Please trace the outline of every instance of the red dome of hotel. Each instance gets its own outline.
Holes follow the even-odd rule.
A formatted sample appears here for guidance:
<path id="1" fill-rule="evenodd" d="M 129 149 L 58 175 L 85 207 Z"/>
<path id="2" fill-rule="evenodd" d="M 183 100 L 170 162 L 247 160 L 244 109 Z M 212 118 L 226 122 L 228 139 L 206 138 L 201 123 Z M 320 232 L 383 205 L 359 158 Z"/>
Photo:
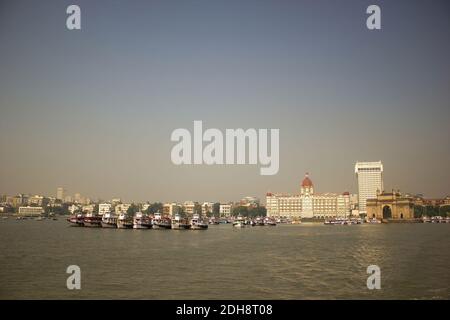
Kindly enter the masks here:
<path id="1" fill-rule="evenodd" d="M 301 185 L 303 187 L 313 187 L 313 184 L 310 178 L 309 177 L 309 173 L 306 173 Z"/>

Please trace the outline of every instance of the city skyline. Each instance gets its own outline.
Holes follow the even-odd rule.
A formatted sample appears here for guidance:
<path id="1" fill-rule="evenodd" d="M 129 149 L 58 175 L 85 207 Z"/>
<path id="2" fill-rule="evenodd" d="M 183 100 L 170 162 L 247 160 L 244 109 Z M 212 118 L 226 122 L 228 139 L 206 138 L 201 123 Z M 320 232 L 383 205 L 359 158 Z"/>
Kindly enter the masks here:
<path id="1" fill-rule="evenodd" d="M 305 179 L 309 180 L 310 173 L 306 172 L 302 181 L 298 183 L 299 189 L 288 191 L 284 190 L 275 192 L 268 190 L 261 196 L 255 194 L 250 191 L 233 199 L 204 198 L 176 199 L 173 196 L 166 199 L 141 199 L 137 200 L 124 198 L 119 194 L 107 197 L 97 197 L 76 192 L 70 193 L 66 187 L 57 186 L 55 194 L 38 192 L 34 193 L 20 192 L 13 194 L 0 193 L 0 195 L 9 196 L 21 195 L 38 196 L 43 196 L 66 202 L 80 203 L 89 202 L 115 202 L 118 200 L 125 203 L 147 203 L 156 202 L 169 203 L 173 202 L 178 203 L 182 203 L 187 201 L 204 202 L 213 201 L 221 203 L 226 203 L 237 202 L 247 197 L 251 197 L 256 196 L 257 199 L 261 200 L 269 194 L 279 195 L 284 197 L 299 196 L 302 192 L 303 184 Z M 346 193 L 358 196 L 359 207 L 363 208 L 361 212 L 365 212 L 365 203 L 366 199 L 375 199 L 378 192 L 395 192 L 400 191 L 404 194 L 408 194 L 414 196 L 418 195 L 425 198 L 446 198 L 450 196 L 448 193 L 438 197 L 432 197 L 428 196 L 422 192 L 392 188 L 388 189 L 384 188 L 384 184 L 383 165 L 382 161 L 357 161 L 354 166 L 354 170 L 358 186 L 356 191 L 343 190 L 337 191 L 323 190 L 319 190 L 318 194 L 333 195 L 342 195 Z M 369 173 L 369 176 L 362 178 L 361 169 L 380 169 L 378 178 L 376 173 Z"/>
<path id="2" fill-rule="evenodd" d="M 267 191 L 295 192 L 305 172 L 310 172 L 319 192 L 357 192 L 357 183 L 353 170 L 355 161 L 381 160 L 385 166 L 384 181 L 386 190 L 394 188 L 432 198 L 445 197 L 450 191 L 449 105 L 450 63 L 448 59 L 450 30 L 447 1 L 436 1 L 431 5 L 425 1 L 378 1 L 382 11 L 382 30 L 368 30 L 366 24 L 368 1 L 325 2 L 321 1 L 288 1 L 282 5 L 274 1 L 239 1 L 190 3 L 185 1 L 135 1 L 126 7 L 115 1 L 81 1 L 82 29 L 75 31 L 66 30 L 67 1 L 43 1 L 34 7 L 25 1 L 2 1 L 0 13 L 0 91 L 0 146 L 2 150 L 0 194 L 35 193 L 54 194 L 57 186 L 96 198 L 122 197 L 131 201 L 201 199 L 237 199 L 249 193 L 262 199 Z M 174 129 L 190 127 L 194 120 L 201 120 L 207 128 L 279 128 L 280 154 L 279 173 L 273 176 L 260 176 L 256 165 L 176 166 L 171 161 L 171 134 Z"/>

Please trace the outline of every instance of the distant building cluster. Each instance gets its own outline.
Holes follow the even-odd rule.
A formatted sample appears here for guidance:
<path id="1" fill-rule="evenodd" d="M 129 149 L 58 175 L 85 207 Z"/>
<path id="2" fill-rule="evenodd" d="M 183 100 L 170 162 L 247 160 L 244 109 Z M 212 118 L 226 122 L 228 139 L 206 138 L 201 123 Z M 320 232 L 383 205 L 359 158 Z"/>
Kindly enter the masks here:
<path id="1" fill-rule="evenodd" d="M 358 185 L 358 194 L 352 194 L 348 192 L 336 193 L 317 193 L 308 172 L 301 183 L 299 193 L 295 194 L 273 193 L 269 191 L 266 195 L 266 202 L 265 207 L 261 205 L 258 198 L 250 196 L 244 197 L 240 201 L 227 203 L 186 201 L 182 203 L 173 202 L 161 203 L 141 203 L 135 204 L 122 202 L 121 198 L 114 198 L 109 201 L 99 200 L 95 202 L 77 192 L 72 196 L 67 194 L 66 190 L 62 187 L 57 188 L 55 197 L 39 195 L 18 194 L 14 196 L 0 195 L 0 214 L 11 214 L 27 216 L 38 216 L 45 213 L 70 214 L 79 212 L 103 215 L 109 213 L 117 214 L 128 213 L 130 207 L 143 212 L 160 213 L 167 216 L 174 216 L 181 213 L 190 216 L 197 214 L 206 216 L 229 217 L 233 215 L 250 212 L 260 215 L 263 208 L 263 213 L 270 217 L 293 219 L 311 218 L 316 219 L 324 219 L 357 216 L 381 219 L 389 219 L 396 220 L 417 218 L 417 216 L 438 215 L 449 210 L 450 202 L 450 197 L 439 199 L 427 199 L 420 195 L 402 194 L 399 190 L 390 192 L 384 191 L 383 178 L 383 165 L 381 161 L 375 162 L 356 162 L 355 169 Z"/>

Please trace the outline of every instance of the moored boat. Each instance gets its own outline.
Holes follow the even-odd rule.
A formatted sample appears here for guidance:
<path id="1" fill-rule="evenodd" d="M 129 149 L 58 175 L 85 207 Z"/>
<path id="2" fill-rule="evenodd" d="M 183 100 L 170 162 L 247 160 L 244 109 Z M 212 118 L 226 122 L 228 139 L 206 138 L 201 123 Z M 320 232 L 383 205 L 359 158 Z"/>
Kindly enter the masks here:
<path id="1" fill-rule="evenodd" d="M 255 226 L 264 226 L 264 221 L 261 217 L 257 217 L 255 221 Z"/>
<path id="2" fill-rule="evenodd" d="M 208 221 L 209 224 L 213 225 L 217 225 L 221 222 L 219 220 L 214 217 L 211 217 Z"/>
<path id="3" fill-rule="evenodd" d="M 190 228 L 190 224 L 188 223 L 187 219 L 183 218 L 178 214 L 177 213 L 173 219 L 172 218 L 171 224 L 171 228 L 175 230 L 183 230 L 188 229 Z"/>
<path id="4" fill-rule="evenodd" d="M 84 218 L 83 214 L 79 213 L 77 214 L 70 215 L 68 219 L 67 217 L 67 221 L 71 223 L 72 227 L 73 226 L 81 227 L 84 226 Z"/>
<path id="5" fill-rule="evenodd" d="M 129 229 L 133 228 L 133 219 L 128 216 L 127 214 L 121 213 L 118 218 L 117 221 L 117 228 L 120 229 Z"/>
<path id="6" fill-rule="evenodd" d="M 93 213 L 87 213 L 85 217 L 83 222 L 85 227 L 101 227 L 102 217 Z"/>
<path id="7" fill-rule="evenodd" d="M 269 226 L 276 226 L 276 224 L 275 220 L 267 217 L 264 220 L 264 225 Z"/>
<path id="8" fill-rule="evenodd" d="M 246 226 L 245 221 L 242 216 L 238 216 L 238 217 L 234 219 L 233 223 L 233 227 L 240 228 L 242 228 Z"/>
<path id="9" fill-rule="evenodd" d="M 368 218 L 366 222 L 370 224 L 381 224 L 381 220 L 379 220 L 375 218 L 370 218 L 369 220 Z"/>
<path id="10" fill-rule="evenodd" d="M 103 214 L 101 224 L 103 228 L 117 228 L 117 217 L 115 214 L 108 212 Z"/>
<path id="11" fill-rule="evenodd" d="M 150 218 L 145 214 L 141 212 L 137 212 L 134 216 L 133 221 L 133 229 L 151 229 L 152 227 L 152 222 Z"/>
<path id="12" fill-rule="evenodd" d="M 198 214 L 194 214 L 192 220 L 191 218 L 190 228 L 193 230 L 204 230 L 208 229 L 208 224 L 201 219 Z"/>
<path id="13" fill-rule="evenodd" d="M 152 221 L 152 228 L 155 229 L 171 229 L 171 219 L 167 217 L 163 217 L 162 218 L 161 213 L 155 213 L 153 218 Z"/>

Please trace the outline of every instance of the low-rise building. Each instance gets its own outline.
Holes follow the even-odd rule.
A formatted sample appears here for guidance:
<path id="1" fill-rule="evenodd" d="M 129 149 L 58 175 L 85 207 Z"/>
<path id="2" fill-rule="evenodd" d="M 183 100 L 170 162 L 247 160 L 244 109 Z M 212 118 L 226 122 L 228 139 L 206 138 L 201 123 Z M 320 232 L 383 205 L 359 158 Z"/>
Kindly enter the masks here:
<path id="1" fill-rule="evenodd" d="M 193 215 L 195 210 L 196 203 L 192 201 L 185 201 L 183 204 L 184 213 L 188 215 Z"/>
<path id="2" fill-rule="evenodd" d="M 229 217 L 231 215 L 232 209 L 232 205 L 230 204 L 220 204 L 219 211 L 219 215 L 222 217 Z"/>
<path id="3" fill-rule="evenodd" d="M 38 206 L 34 207 L 30 206 L 22 206 L 24 207 L 19 207 L 18 214 L 18 215 L 23 216 L 39 216 L 43 214 L 44 213 L 44 209 L 43 208 Z"/>
<path id="4" fill-rule="evenodd" d="M 107 213 L 111 213 L 112 204 L 110 203 L 100 203 L 99 206 L 99 215 L 103 215 Z"/>
<path id="5" fill-rule="evenodd" d="M 126 204 L 122 203 L 115 206 L 115 214 L 118 215 L 122 214 L 126 214 L 128 209 L 131 205 L 132 204 Z"/>
<path id="6" fill-rule="evenodd" d="M 202 209 L 202 215 L 207 215 L 205 214 L 211 213 L 213 212 L 214 202 L 204 202 L 201 207 Z"/>
<path id="7" fill-rule="evenodd" d="M 182 207 L 176 203 L 165 203 L 163 206 L 163 215 L 168 216 L 174 216 L 175 214 L 179 214 L 181 211 Z"/>
<path id="8" fill-rule="evenodd" d="M 86 205 L 82 206 L 82 212 L 91 214 L 94 213 L 95 205 L 91 204 L 90 205 Z"/>

